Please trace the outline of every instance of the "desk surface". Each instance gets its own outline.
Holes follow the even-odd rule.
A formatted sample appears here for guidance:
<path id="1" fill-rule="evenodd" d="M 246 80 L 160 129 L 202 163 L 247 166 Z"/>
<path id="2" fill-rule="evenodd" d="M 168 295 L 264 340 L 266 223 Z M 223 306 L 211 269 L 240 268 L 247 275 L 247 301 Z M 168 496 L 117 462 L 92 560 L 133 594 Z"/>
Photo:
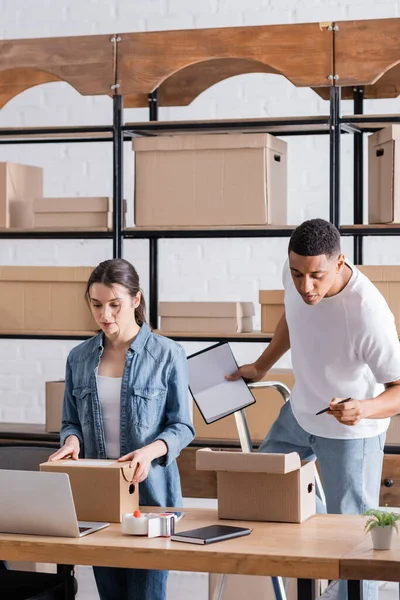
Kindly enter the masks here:
<path id="1" fill-rule="evenodd" d="M 0 560 L 30 561 L 50 563 L 110 566 L 256 575 L 280 575 L 286 577 L 334 579 L 339 578 L 339 559 L 359 543 L 363 535 L 363 521 L 361 517 L 338 515 L 318 515 L 302 524 L 290 524 L 224 521 L 224 523 L 253 527 L 253 532 L 248 536 L 205 546 L 176 542 L 162 538 L 149 539 L 144 537 L 122 535 L 120 524 L 114 524 L 103 530 L 79 539 L 58 538 L 5 534 L 0 534 Z M 185 516 L 177 525 L 177 531 L 218 523 L 216 511 L 208 509 L 185 509 Z"/>
<path id="2" fill-rule="evenodd" d="M 367 579 L 398 582 L 400 579 L 400 537 L 394 531 L 391 549 L 383 551 L 373 550 L 371 537 L 368 533 L 361 542 L 340 559 L 340 577 L 346 579 Z"/>

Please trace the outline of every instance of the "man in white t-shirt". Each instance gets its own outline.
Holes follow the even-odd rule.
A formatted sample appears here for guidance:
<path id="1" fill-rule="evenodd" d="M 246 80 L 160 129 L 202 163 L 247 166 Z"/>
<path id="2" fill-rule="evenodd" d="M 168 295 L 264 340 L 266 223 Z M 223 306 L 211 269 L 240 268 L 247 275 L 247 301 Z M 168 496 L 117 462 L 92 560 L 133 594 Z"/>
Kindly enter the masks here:
<path id="1" fill-rule="evenodd" d="M 373 284 L 345 258 L 341 251 L 339 231 L 331 223 L 320 219 L 303 222 L 290 237 L 288 259 L 283 270 L 283 283 L 285 291 L 285 310 L 270 344 L 255 363 L 244 366 L 227 378 L 233 380 L 242 377 L 248 381 L 259 381 L 290 348 L 295 381 L 290 400 L 284 406 L 260 448 L 260 452 L 298 452 L 302 460 L 318 459 L 329 513 L 359 514 L 370 508 L 378 508 L 384 444 L 390 417 L 400 412 L 400 346 L 393 316 L 384 298 Z M 322 597 L 346 599 L 348 592 L 334 584 Z M 376 585 L 366 581 L 364 597 L 370 600 L 377 597 Z M 330 410 L 320 415 L 315 414 L 329 406 Z M 344 404 L 339 401 L 350 397 Z"/>

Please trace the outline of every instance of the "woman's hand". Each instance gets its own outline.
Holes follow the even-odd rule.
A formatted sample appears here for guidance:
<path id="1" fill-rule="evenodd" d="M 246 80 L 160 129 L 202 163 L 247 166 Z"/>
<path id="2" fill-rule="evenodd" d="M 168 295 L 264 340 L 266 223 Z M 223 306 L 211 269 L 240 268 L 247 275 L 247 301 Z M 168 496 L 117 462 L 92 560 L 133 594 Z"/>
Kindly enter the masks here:
<path id="1" fill-rule="evenodd" d="M 130 467 L 135 471 L 132 479 L 132 483 L 136 484 L 140 483 L 146 479 L 149 473 L 152 461 L 156 458 L 163 456 L 168 453 L 168 448 L 165 442 L 161 440 L 157 440 L 149 445 L 133 451 L 119 458 L 118 461 L 123 462 L 130 461 Z"/>
<path id="2" fill-rule="evenodd" d="M 70 435 L 72 436 L 68 436 L 63 446 L 49 457 L 49 461 L 56 461 L 61 460 L 65 458 L 70 458 L 74 460 L 78 460 L 80 451 L 80 444 L 79 439 L 74 435 Z"/>
<path id="3" fill-rule="evenodd" d="M 349 426 L 353 426 L 359 423 L 364 417 L 364 410 L 363 401 L 352 399 L 343 403 L 340 403 L 342 399 L 338 398 L 333 398 L 330 404 L 330 409 L 327 414 L 333 415 L 340 423 Z"/>

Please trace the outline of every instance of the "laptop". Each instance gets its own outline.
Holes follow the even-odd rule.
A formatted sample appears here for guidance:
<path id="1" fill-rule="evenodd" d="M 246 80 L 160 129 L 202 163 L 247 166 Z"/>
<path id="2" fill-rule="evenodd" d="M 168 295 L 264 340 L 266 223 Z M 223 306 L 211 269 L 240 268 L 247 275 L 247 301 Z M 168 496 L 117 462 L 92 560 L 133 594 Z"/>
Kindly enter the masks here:
<path id="1" fill-rule="evenodd" d="M 110 523 L 90 522 L 78 522 L 68 474 L 64 473 L 58 473 L 12 470 L 0 470 L 0 533 L 8 533 L 78 538 L 107 527 Z"/>

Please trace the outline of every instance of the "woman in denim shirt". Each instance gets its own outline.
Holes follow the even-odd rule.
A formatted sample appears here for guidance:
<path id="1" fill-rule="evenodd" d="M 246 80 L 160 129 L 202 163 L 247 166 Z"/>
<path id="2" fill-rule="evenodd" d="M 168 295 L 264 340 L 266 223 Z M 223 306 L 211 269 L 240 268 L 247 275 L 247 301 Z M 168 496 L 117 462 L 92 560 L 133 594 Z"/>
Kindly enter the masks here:
<path id="1" fill-rule="evenodd" d="M 113 259 L 101 263 L 92 273 L 87 284 L 86 296 L 94 318 L 102 332 L 72 349 L 67 360 L 60 449 L 52 455 L 51 460 L 87 458 L 103 459 L 110 458 L 130 462 L 135 471 L 133 483 L 139 484 L 140 504 L 144 506 L 163 506 L 178 507 L 182 505 L 180 481 L 176 458 L 195 436 L 189 412 L 186 356 L 182 347 L 172 340 L 153 334 L 145 320 L 145 301 L 139 286 L 138 274 L 130 263 L 122 259 Z M 166 600 L 167 571 L 94 567 L 95 578 L 101 600 Z"/>

